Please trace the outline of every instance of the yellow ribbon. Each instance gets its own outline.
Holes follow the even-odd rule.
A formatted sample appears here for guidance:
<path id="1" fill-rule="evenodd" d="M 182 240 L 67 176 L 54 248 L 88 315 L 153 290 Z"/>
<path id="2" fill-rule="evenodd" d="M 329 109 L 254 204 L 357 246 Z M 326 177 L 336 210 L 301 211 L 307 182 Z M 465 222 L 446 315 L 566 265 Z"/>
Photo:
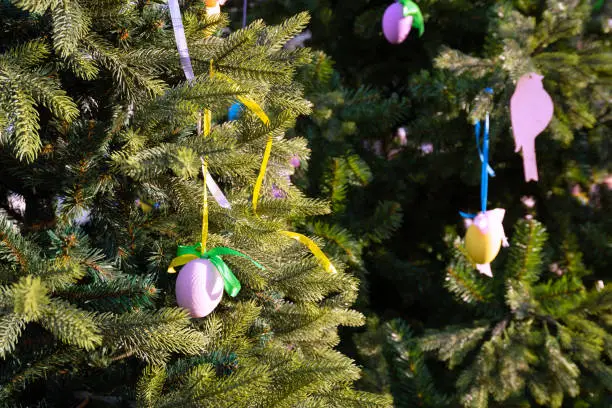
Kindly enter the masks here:
<path id="1" fill-rule="evenodd" d="M 258 198 L 259 200 L 260 191 L 262 186 L 271 152 L 273 140 L 272 136 L 269 136 L 267 142 L 263 158 L 260 169 L 254 188 L 252 201 L 253 207 L 253 211 L 256 212 L 257 208 Z"/>
<path id="2" fill-rule="evenodd" d="M 211 132 L 212 122 L 212 111 L 208 109 L 204 109 L 204 135 L 205 137 L 209 136 Z M 209 66 L 209 76 L 211 79 L 214 75 L 213 64 L 213 60 L 211 60 Z"/>
<path id="3" fill-rule="evenodd" d="M 179 256 L 174 258 L 169 266 L 167 270 L 168 273 L 176 273 L 176 272 L 175 268 L 178 266 L 182 266 L 195 259 L 200 259 L 199 257 L 191 254 L 187 254 L 185 255 Z"/>
<path id="4" fill-rule="evenodd" d="M 271 151 L 273 141 L 271 136 L 268 138 L 262 162 L 253 193 L 253 210 L 256 212 L 259 197 Z M 247 96 L 238 96 L 237 99 L 252 112 L 267 126 L 270 124 L 269 118 L 259 104 L 251 98 Z M 223 73 L 215 72 L 213 70 L 213 59 L 210 62 L 210 75 L 211 77 L 215 76 L 231 83 L 236 83 L 230 78 Z M 207 127 L 205 123 L 205 134 Z"/>
<path id="5" fill-rule="evenodd" d="M 208 228 L 208 190 L 206 182 L 208 166 L 208 156 L 204 160 L 201 156 L 203 181 L 203 211 L 202 220 L 201 243 L 201 252 L 203 255 L 206 251 Z M 212 123 L 212 112 L 208 109 L 204 109 L 204 137 L 210 136 Z M 209 73 L 211 79 L 214 74 L 213 67 L 213 62 L 211 59 Z"/>
<path id="6" fill-rule="evenodd" d="M 204 127 L 203 131 L 205 137 L 209 136 L 211 132 L 212 123 L 212 114 L 211 110 L 205 108 L 204 113 Z"/>
<path id="7" fill-rule="evenodd" d="M 257 116 L 265 125 L 269 125 L 270 121 L 267 115 L 258 103 L 252 99 L 248 97 L 244 96 L 238 96 L 237 99 Z"/>
<path id="8" fill-rule="evenodd" d="M 306 246 L 320 263 L 321 263 L 325 270 L 332 274 L 338 273 L 336 269 L 329 259 L 313 241 L 307 237 L 301 234 L 293 232 L 287 231 L 279 231 L 279 233 L 285 235 L 294 239 Z"/>
<path id="9" fill-rule="evenodd" d="M 203 212 L 202 225 L 201 248 L 201 253 L 205 253 L 206 249 L 208 230 L 208 194 L 206 182 L 207 170 L 207 161 L 201 158 L 202 162 L 203 184 Z"/>

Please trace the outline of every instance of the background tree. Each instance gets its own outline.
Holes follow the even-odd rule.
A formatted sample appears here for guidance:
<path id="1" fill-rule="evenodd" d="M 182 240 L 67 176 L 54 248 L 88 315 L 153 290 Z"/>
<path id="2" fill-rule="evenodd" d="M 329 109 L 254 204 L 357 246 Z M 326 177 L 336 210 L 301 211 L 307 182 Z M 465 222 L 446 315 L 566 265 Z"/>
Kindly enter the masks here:
<path id="1" fill-rule="evenodd" d="M 192 84 L 184 81 L 166 7 L 162 2 L 98 1 L 76 0 L 57 2 L 25 0 L 1 3 L 2 33 L 0 119 L 2 130 L 0 191 L 5 197 L 0 225 L 0 377 L 2 401 L 7 406 L 67 406 L 78 402 L 118 407 L 136 403 L 140 406 L 389 406 L 388 398 L 353 390 L 352 383 L 361 375 L 352 360 L 336 351 L 338 325 L 362 325 L 364 316 L 350 308 L 357 295 L 358 283 L 335 258 L 336 274 L 330 274 L 305 248 L 277 232 L 306 217 L 329 212 L 327 203 L 308 198 L 286 179 L 293 153 L 307 161 L 309 153 L 304 138 L 283 138 L 300 114 L 309 114 L 311 107 L 293 77 L 296 68 L 310 61 L 310 50 L 283 50 L 285 42 L 304 29 L 309 17 L 302 13 L 275 27 L 257 21 L 225 38 L 215 35 L 227 22 L 226 16 L 206 16 L 203 2 L 185 2 L 183 18 L 196 78 Z M 175 306 L 174 277 L 165 272 L 179 245 L 200 241 L 202 196 L 201 157 L 208 157 L 209 169 L 229 197 L 231 210 L 210 202 L 209 247 L 227 246 L 254 257 L 265 266 L 264 272 L 241 258 L 225 259 L 243 285 L 237 298 L 226 297 L 211 316 L 192 320 L 186 311 Z M 269 126 L 247 111 L 237 121 L 226 122 L 226 110 L 237 97 L 247 95 L 258 101 L 270 117 Z M 251 207 L 251 194 L 268 137 L 275 139 L 257 215 Z M 211 134 L 204 137 L 196 126 L 202 109 L 211 109 L 214 120 Z M 273 184 L 286 191 L 283 200 L 273 196 Z"/>
<path id="2" fill-rule="evenodd" d="M 330 200 L 332 207 L 332 214 L 310 219 L 303 227 L 327 240 L 327 250 L 342 258 L 359 278 L 365 278 L 367 273 L 362 256 L 365 251 L 384 242 L 400 226 L 403 214 L 400 204 L 393 200 L 394 189 L 375 188 L 374 182 L 381 181 L 372 175 L 372 164 L 381 166 L 402 150 L 401 138 L 396 138 L 392 146 L 382 146 L 379 139 L 382 128 L 390 132 L 401 122 L 407 102 L 399 98 L 386 99 L 376 90 L 365 87 L 352 90 L 343 87 L 339 75 L 333 68 L 333 61 L 322 52 L 317 52 L 312 63 L 300 69 L 300 81 L 310 85 L 304 89 L 314 106 L 312 115 L 301 120 L 296 130 L 310 139 L 313 152 L 311 161 L 300 167 L 292 179 L 309 194 Z M 362 306 L 367 306 L 367 286 L 364 281 L 361 287 Z"/>
<path id="3" fill-rule="evenodd" d="M 389 161 L 386 154 L 396 147 L 397 130 L 381 125 L 378 138 L 383 154 L 378 158 L 367 153 L 357 133 L 343 137 L 369 165 L 372 175 L 370 195 L 397 201 L 403 210 L 403 225 L 384 245 L 369 247 L 363 252 L 370 294 L 370 307 L 382 316 L 380 327 L 375 319 L 369 326 L 372 330 L 357 340 L 364 365 L 378 351 L 382 351 L 384 337 L 402 332 L 383 325 L 388 318 L 399 316 L 408 322 L 418 337 L 422 330 L 456 323 L 456 303 L 443 291 L 446 266 L 450 261 L 443 239 L 449 227 L 456 228 L 461 220 L 457 212 L 477 210 L 480 166 L 473 135 L 473 122 L 489 111 L 492 119 L 491 162 L 497 174 L 490 182 L 490 205 L 507 209 L 505 223 L 508 233 L 523 215 L 523 202 L 533 202 L 549 234 L 547 250 L 548 277 L 563 276 L 579 252 L 589 274 L 582 277 L 584 286 L 591 288 L 600 280 L 607 281 L 611 256 L 609 244 L 612 227 L 606 214 L 610 212 L 610 82 L 609 5 L 600 6 L 588 1 L 469 2 L 418 2 L 425 18 L 425 35 L 420 38 L 411 35 L 400 47 L 386 43 L 379 25 L 388 1 L 306 2 L 266 1 L 256 7 L 264 16 L 282 10 L 309 8 L 314 17 L 311 46 L 320 47 L 333 58 L 344 88 L 374 87 L 383 99 L 399 98 L 407 103 L 400 124 L 405 130 L 407 142 L 402 151 Z M 555 103 L 555 116 L 548 130 L 537 139 L 538 165 L 543 176 L 538 183 L 525 184 L 520 155 L 515 153 L 508 112 L 509 100 L 520 76 L 533 70 L 544 75 L 544 85 Z M 369 389 L 399 386 L 399 380 L 391 380 L 399 364 L 388 359 L 368 371 L 372 376 L 361 384 Z M 355 223 L 372 206 L 348 209 Z M 433 378 L 445 379 L 448 373 L 434 364 L 431 368 Z M 320 136 L 322 155 L 332 144 Z M 492 97 L 483 91 L 489 86 L 494 90 Z M 318 180 L 318 174 L 313 172 L 310 180 Z M 413 374 L 402 369 L 404 378 Z M 408 398 L 405 407 L 415 402 Z M 446 394 L 455 390 L 441 388 Z"/>

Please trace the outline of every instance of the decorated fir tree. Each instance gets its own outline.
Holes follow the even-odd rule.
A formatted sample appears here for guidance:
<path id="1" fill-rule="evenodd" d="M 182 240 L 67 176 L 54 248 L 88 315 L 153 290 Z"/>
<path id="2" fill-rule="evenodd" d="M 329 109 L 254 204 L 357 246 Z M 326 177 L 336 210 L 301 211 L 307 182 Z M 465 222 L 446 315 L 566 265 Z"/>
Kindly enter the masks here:
<path id="1" fill-rule="evenodd" d="M 3 197 L 0 227 L 0 400 L 7 406 L 66 406 L 74 403 L 119 406 L 136 403 L 145 407 L 222 406 L 302 407 L 311 406 L 389 406 L 388 398 L 354 390 L 352 384 L 361 374 L 353 362 L 336 350 L 338 325 L 363 325 L 363 316 L 350 308 L 357 296 L 358 280 L 344 272 L 343 263 L 333 257 L 330 263 L 306 237 L 282 233 L 307 216 L 328 213 L 328 203 L 308 198 L 288 181 L 293 154 L 307 161 L 309 152 L 304 138 L 283 138 L 299 116 L 312 110 L 293 74 L 296 68 L 310 61 L 309 49 L 287 50 L 282 46 L 305 27 L 309 17 L 302 13 L 274 27 L 258 20 L 226 37 L 218 34 L 227 21 L 223 14 L 207 15 L 203 2 L 183 2 L 174 30 L 182 20 L 194 78 L 185 78 L 168 9 L 164 2 L 67 0 L 59 2 L 26 0 L 1 3 L 0 16 L 2 27 L 0 121 L 2 136 L 0 189 Z M 236 279 L 212 314 L 192 319 L 190 311 L 177 306 L 174 275 L 167 272 L 180 244 L 211 260 L 216 249 L 224 277 L 235 275 Z M 237 120 L 227 121 L 226 110 L 238 99 L 247 105 Z M 227 203 L 209 180 L 211 193 L 206 200 L 203 174 L 209 174 L 227 195 Z M 267 166 L 261 166 L 266 148 L 273 144 Z M 307 243 L 317 257 L 292 237 Z M 209 212 L 203 224 L 203 203 Z"/>

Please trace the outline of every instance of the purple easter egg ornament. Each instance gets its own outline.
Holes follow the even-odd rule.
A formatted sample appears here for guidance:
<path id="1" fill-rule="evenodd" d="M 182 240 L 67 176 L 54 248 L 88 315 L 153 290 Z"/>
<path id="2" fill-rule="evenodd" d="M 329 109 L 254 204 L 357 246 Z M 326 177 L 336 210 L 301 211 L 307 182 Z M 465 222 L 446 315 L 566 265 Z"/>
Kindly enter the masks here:
<path id="1" fill-rule="evenodd" d="M 382 22 L 383 32 L 388 41 L 393 44 L 400 44 L 408 37 L 413 21 L 413 17 L 411 16 L 404 17 L 402 4 L 397 2 L 390 5 L 385 11 Z"/>
<path id="2" fill-rule="evenodd" d="M 207 316 L 215 309 L 222 299 L 224 288 L 224 284 L 223 279 L 213 264 L 208 259 L 197 259 L 189 262 L 180 270 L 176 282 L 176 299 L 179 306 L 189 310 L 192 317 L 198 318 Z"/>
<path id="3" fill-rule="evenodd" d="M 290 164 L 295 168 L 299 167 L 301 164 L 301 162 L 298 156 L 296 155 L 292 156 L 292 157 L 290 161 Z"/>

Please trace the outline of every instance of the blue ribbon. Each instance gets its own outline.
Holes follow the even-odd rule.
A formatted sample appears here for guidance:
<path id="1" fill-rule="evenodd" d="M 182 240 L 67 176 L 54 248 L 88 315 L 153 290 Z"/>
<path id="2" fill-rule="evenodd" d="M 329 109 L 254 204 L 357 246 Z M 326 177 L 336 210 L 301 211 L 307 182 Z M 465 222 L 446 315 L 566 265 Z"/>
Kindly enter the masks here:
<path id="1" fill-rule="evenodd" d="M 478 150 L 481 163 L 485 163 L 484 153 L 480 146 L 480 121 L 475 123 L 475 132 L 476 142 Z M 487 117 L 485 123 L 485 132 L 483 144 L 487 143 L 486 144 L 488 150 L 488 139 L 489 135 L 488 128 L 488 112 Z M 488 163 L 488 157 L 486 163 L 486 168 L 488 173 L 490 177 L 495 177 L 495 173 L 491 166 Z"/>
<path id="2" fill-rule="evenodd" d="M 480 138 L 481 128 L 480 121 L 475 123 L 475 131 L 477 147 L 482 164 L 481 173 L 481 211 L 486 213 L 488 192 L 488 176 L 495 177 L 495 173 L 488 162 L 489 156 L 489 114 L 487 111 L 485 120 L 483 141 L 481 150 L 480 143 Z M 460 212 L 460 215 L 465 218 L 474 218 L 476 214 L 471 214 Z"/>
<path id="3" fill-rule="evenodd" d="M 488 191 L 488 184 L 489 168 L 493 178 L 495 174 L 488 164 L 489 148 L 489 113 L 487 112 L 485 120 L 485 125 L 483 143 L 483 148 L 481 162 L 482 160 L 481 181 L 481 208 L 483 213 L 486 212 L 487 201 Z M 477 137 L 477 144 L 479 141 Z"/>

